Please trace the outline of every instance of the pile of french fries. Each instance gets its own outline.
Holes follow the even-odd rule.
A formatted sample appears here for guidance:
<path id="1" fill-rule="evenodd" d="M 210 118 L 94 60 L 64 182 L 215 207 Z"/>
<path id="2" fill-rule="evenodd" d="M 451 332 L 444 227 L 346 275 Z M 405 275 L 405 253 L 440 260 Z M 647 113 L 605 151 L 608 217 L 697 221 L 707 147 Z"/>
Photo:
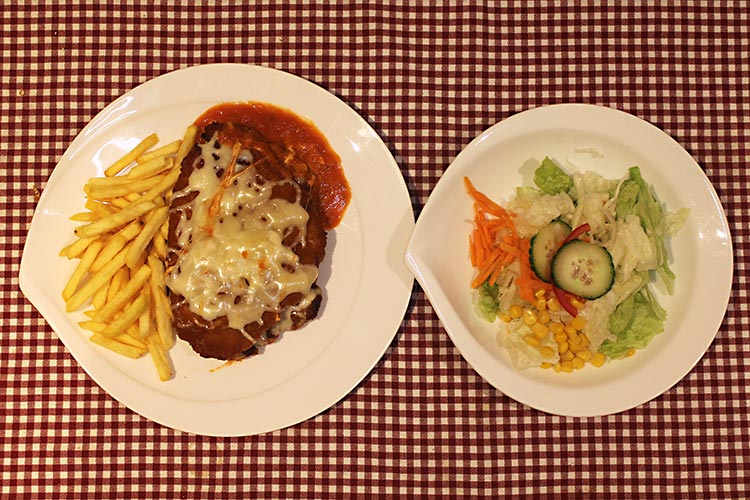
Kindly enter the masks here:
<path id="1" fill-rule="evenodd" d="M 90 341 L 124 356 L 137 359 L 149 353 L 161 381 L 172 379 L 174 371 L 168 352 L 175 342 L 171 310 L 164 281 L 170 199 L 174 185 L 179 175 L 181 162 L 194 145 L 197 127 L 190 125 L 182 139 L 152 150 L 159 140 L 155 133 L 149 136 L 106 170 L 104 177 L 91 178 L 83 188 L 86 195 L 85 211 L 71 216 L 72 220 L 85 223 L 74 230 L 76 240 L 63 248 L 59 256 L 80 260 L 62 293 L 68 313 L 89 305 L 84 313 L 89 319 L 78 324 L 91 333 Z"/>

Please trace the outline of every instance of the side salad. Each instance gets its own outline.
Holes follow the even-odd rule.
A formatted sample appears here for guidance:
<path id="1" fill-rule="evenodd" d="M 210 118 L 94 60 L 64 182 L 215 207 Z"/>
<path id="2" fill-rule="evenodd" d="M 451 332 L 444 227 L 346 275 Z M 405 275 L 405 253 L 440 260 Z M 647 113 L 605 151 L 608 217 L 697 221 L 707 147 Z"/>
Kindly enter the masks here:
<path id="1" fill-rule="evenodd" d="M 683 227 L 690 211 L 684 208 L 671 213 L 660 204 L 637 166 L 631 167 L 621 179 L 608 179 L 590 171 L 568 173 L 550 158 L 545 158 L 534 172 L 534 186 L 517 186 L 514 195 L 502 206 L 474 187 L 468 177 L 464 179 L 466 188 L 474 203 L 474 227 L 470 235 L 470 258 L 476 273 L 471 285 L 475 296 L 475 308 L 478 315 L 489 322 L 499 319 L 505 326 L 498 335 L 498 342 L 509 350 L 514 365 L 519 369 L 535 367 L 551 368 L 558 372 L 571 372 L 588 364 L 600 367 L 609 360 L 626 357 L 647 346 L 656 335 L 662 332 L 667 314 L 652 291 L 652 286 L 659 280 L 668 294 L 674 293 L 676 278 L 668 263 L 667 241 Z"/>

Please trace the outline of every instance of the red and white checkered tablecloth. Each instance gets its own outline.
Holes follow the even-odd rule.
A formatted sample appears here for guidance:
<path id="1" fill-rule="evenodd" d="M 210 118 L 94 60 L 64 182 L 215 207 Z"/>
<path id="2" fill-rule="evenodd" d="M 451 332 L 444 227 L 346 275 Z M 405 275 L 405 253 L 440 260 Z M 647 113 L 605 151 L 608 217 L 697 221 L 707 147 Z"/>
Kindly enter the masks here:
<path id="1" fill-rule="evenodd" d="M 92 2 L 2 2 L 0 44 L 0 302 L 0 498 L 480 498 L 750 498 L 750 471 L 748 263 L 750 100 L 750 6 L 745 2 L 550 2 L 509 0 L 475 5 L 440 1 L 411 6 L 409 2 L 263 2 L 231 5 L 213 0 L 197 4 L 128 0 L 113 6 Z M 141 83 L 175 69 L 218 61 L 270 66 L 306 78 L 339 96 L 372 124 L 392 151 L 410 189 L 416 217 L 447 165 L 472 138 L 495 122 L 528 108 L 559 102 L 584 102 L 619 108 L 658 125 L 687 149 L 706 172 L 727 211 L 735 250 L 735 277 L 725 322 L 705 356 L 683 380 L 652 402 L 613 416 L 580 419 L 553 416 L 525 407 L 494 389 L 470 368 L 451 343 L 422 291 L 416 287 L 404 320 L 388 351 L 369 376 L 338 404 L 318 416 L 287 429 L 244 438 L 201 437 L 160 426 L 123 407 L 91 380 L 18 288 L 20 256 L 38 195 L 63 152 L 86 123 L 112 100 Z"/>

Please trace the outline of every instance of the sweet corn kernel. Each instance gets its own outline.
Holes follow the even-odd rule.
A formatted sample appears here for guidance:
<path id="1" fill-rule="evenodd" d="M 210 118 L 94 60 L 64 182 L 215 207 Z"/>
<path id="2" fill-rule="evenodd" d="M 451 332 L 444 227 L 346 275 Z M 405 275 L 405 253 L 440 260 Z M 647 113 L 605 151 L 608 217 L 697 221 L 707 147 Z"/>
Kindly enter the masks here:
<path id="1" fill-rule="evenodd" d="M 534 335 L 528 334 L 524 337 L 524 341 L 529 345 L 533 347 L 539 348 L 541 344 L 539 340 Z"/>
<path id="2" fill-rule="evenodd" d="M 549 323 L 551 319 L 550 314 L 547 310 L 543 310 L 538 313 L 537 317 L 537 321 L 543 324 L 545 324 Z"/>
<path id="3" fill-rule="evenodd" d="M 537 321 L 537 317 L 533 310 L 529 309 L 525 309 L 523 313 L 523 320 L 526 325 L 530 326 L 536 323 Z"/>
<path id="4" fill-rule="evenodd" d="M 553 367 L 554 366 L 552 363 L 546 362 L 541 362 L 540 367 L 544 369 L 548 369 Z"/>
<path id="5" fill-rule="evenodd" d="M 590 361 L 591 360 L 593 356 L 591 352 L 588 348 L 584 348 L 577 353 L 577 356 L 581 358 L 586 362 Z"/>
<path id="6" fill-rule="evenodd" d="M 634 355 L 636 351 L 634 350 L 636 349 L 629 349 L 625 355 L 625 357 L 630 357 Z"/>
<path id="7" fill-rule="evenodd" d="M 541 355 L 545 358 L 550 358 L 554 357 L 556 353 L 554 349 L 548 346 L 541 346 L 540 351 Z"/>
<path id="8" fill-rule="evenodd" d="M 552 312 L 558 312 L 561 310 L 561 306 L 558 301 L 554 298 L 550 298 L 547 302 L 547 308 Z"/>
<path id="9" fill-rule="evenodd" d="M 557 362 L 553 367 L 553 368 L 556 373 L 560 373 L 562 370 L 561 366 L 561 362 Z"/>
<path id="10" fill-rule="evenodd" d="M 534 294 L 535 297 L 538 298 L 544 298 L 546 293 L 544 289 L 538 289 Z"/>
<path id="11" fill-rule="evenodd" d="M 591 364 L 597 367 L 601 367 L 605 363 L 606 359 L 605 355 L 599 352 L 598 352 L 592 356 L 591 360 Z"/>
<path id="12" fill-rule="evenodd" d="M 558 322 L 553 322 L 549 324 L 549 326 L 550 330 L 556 335 L 560 334 L 564 334 L 564 326 L 562 323 Z"/>
<path id="13" fill-rule="evenodd" d="M 546 301 L 543 296 L 542 298 L 537 298 L 535 305 L 538 311 L 542 311 L 546 310 Z"/>
<path id="14" fill-rule="evenodd" d="M 582 343 L 587 346 L 590 345 L 590 341 L 588 337 L 585 333 L 580 333 L 579 335 L 579 339 L 580 337 Z"/>
<path id="15" fill-rule="evenodd" d="M 558 343 L 566 342 L 567 343 L 568 338 L 566 334 L 564 332 L 562 333 L 558 333 L 554 334 L 554 340 Z"/>
<path id="16" fill-rule="evenodd" d="M 576 354 L 578 354 L 584 350 L 587 350 L 587 346 L 579 342 L 575 343 L 569 342 L 569 347 L 570 351 Z"/>
<path id="17" fill-rule="evenodd" d="M 532 332 L 538 337 L 536 338 L 542 339 L 546 337 L 549 331 L 548 327 L 546 325 L 536 322 L 538 323 L 533 324 L 531 327 Z"/>
<path id="18" fill-rule="evenodd" d="M 564 328 L 565 333 L 570 337 L 577 337 L 577 332 L 572 326 L 568 325 L 567 324 Z"/>
<path id="19" fill-rule="evenodd" d="M 572 351 L 568 350 L 564 353 L 560 354 L 560 357 L 561 361 L 568 361 L 572 360 L 575 356 L 575 355 Z"/>
<path id="20" fill-rule="evenodd" d="M 576 309 L 580 309 L 579 310 L 584 308 L 585 304 L 574 297 L 571 297 L 570 302 Z"/>
<path id="21" fill-rule="evenodd" d="M 499 319 L 504 322 L 507 323 L 509 323 L 513 319 L 510 315 L 510 314 L 502 312 L 499 312 L 498 315 Z"/>
<path id="22" fill-rule="evenodd" d="M 576 356 L 572 361 L 573 367 L 576 369 L 580 369 L 584 367 L 585 365 L 585 361 L 580 356 Z"/>
<path id="23" fill-rule="evenodd" d="M 570 322 L 570 326 L 574 328 L 574 329 L 578 331 L 582 330 L 585 326 L 586 324 L 586 320 L 579 316 L 575 316 Z"/>
<path id="24" fill-rule="evenodd" d="M 574 367 L 572 361 L 568 360 L 567 361 L 563 361 L 561 364 L 561 368 L 563 372 L 569 373 L 573 371 Z"/>
<path id="25" fill-rule="evenodd" d="M 569 349 L 569 345 L 567 342 L 563 341 L 563 342 L 558 343 L 558 351 L 561 355 L 562 354 L 566 353 Z"/>
<path id="26" fill-rule="evenodd" d="M 517 319 L 521 317 L 523 313 L 523 308 L 519 305 L 514 305 L 509 308 L 509 313 L 512 318 Z"/>

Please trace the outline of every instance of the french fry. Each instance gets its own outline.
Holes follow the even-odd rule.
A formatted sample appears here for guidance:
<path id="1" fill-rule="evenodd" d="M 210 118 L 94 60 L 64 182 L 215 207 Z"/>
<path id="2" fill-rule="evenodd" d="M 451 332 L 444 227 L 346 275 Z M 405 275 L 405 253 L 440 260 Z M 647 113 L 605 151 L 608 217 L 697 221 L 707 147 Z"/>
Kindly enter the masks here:
<path id="1" fill-rule="evenodd" d="M 142 314 L 138 321 L 138 339 L 146 339 L 151 332 L 152 323 L 151 316 L 151 308 L 147 308 Z M 144 288 L 144 293 L 150 293 L 150 288 Z M 153 304 L 153 296 L 150 303 Z"/>
<path id="2" fill-rule="evenodd" d="M 146 191 L 158 185 L 162 181 L 164 176 L 158 175 L 142 179 L 131 180 L 125 183 L 119 183 L 112 185 L 87 185 L 85 189 L 88 199 L 101 200 L 115 198 L 122 196 L 128 197 L 134 193 L 138 193 L 142 191 Z M 122 179 L 126 179 L 121 177 L 113 178 L 114 179 Z"/>
<path id="3" fill-rule="evenodd" d="M 135 268 L 139 258 L 141 257 L 147 246 L 155 234 L 166 220 L 169 214 L 169 208 L 165 206 L 157 209 L 153 212 L 151 217 L 141 230 L 140 234 L 134 240 L 126 257 L 126 263 L 131 269 Z"/>
<path id="4" fill-rule="evenodd" d="M 125 247 L 128 242 L 126 238 L 118 234 L 116 234 L 110 239 L 99 253 L 96 259 L 91 266 L 91 272 L 95 273 L 99 270 Z"/>
<path id="5" fill-rule="evenodd" d="M 129 301 L 135 297 L 142 288 L 145 283 L 149 280 L 152 270 L 148 265 L 144 265 L 137 270 L 112 299 L 107 302 L 103 307 L 98 310 L 93 319 L 99 322 L 105 322 L 111 318 L 115 313 L 122 310 Z"/>
<path id="6" fill-rule="evenodd" d="M 134 166 L 127 174 L 124 178 L 130 180 L 147 178 L 160 173 L 171 168 L 173 164 L 173 159 L 161 156 L 163 157 L 157 157 L 138 165 Z"/>
<path id="7" fill-rule="evenodd" d="M 162 261 L 166 260 L 167 256 L 167 243 L 165 237 L 163 236 L 163 232 L 160 228 L 153 237 L 151 242 L 152 246 L 152 253 L 156 255 Z M 163 224 L 162 227 L 163 227 L 167 224 Z"/>
<path id="8" fill-rule="evenodd" d="M 91 320 L 86 320 L 78 323 L 80 327 L 86 330 L 90 331 L 94 333 L 101 333 L 105 331 L 108 325 L 104 323 Z"/>
<path id="9" fill-rule="evenodd" d="M 62 294 L 64 301 L 70 299 L 79 287 L 84 278 L 100 251 L 103 244 L 101 240 L 96 240 L 86 250 L 78 265 L 63 290 Z"/>
<path id="10" fill-rule="evenodd" d="M 95 333 L 89 338 L 92 342 L 104 347 L 124 356 L 135 359 L 142 357 L 148 352 L 149 352 L 147 348 L 141 348 L 132 346 L 118 341 L 118 340 L 107 337 L 99 333 Z"/>
<path id="11" fill-rule="evenodd" d="M 156 206 L 152 201 L 147 200 L 142 202 L 135 202 L 110 216 L 98 220 L 87 225 L 81 226 L 74 231 L 77 236 L 84 237 L 90 237 L 97 236 L 111 230 L 119 227 L 143 215 Z"/>
<path id="12" fill-rule="evenodd" d="M 86 238 L 79 238 L 74 242 L 66 246 L 60 251 L 59 256 L 64 257 L 71 259 L 76 258 L 83 254 L 90 244 L 98 238 L 94 237 L 88 237 Z"/>
<path id="13" fill-rule="evenodd" d="M 107 298 L 107 294 L 109 287 L 109 283 L 106 283 L 97 290 L 92 298 L 92 306 L 95 310 L 101 308 L 106 302 Z M 92 267 L 93 270 L 93 264 Z"/>
<path id="14" fill-rule="evenodd" d="M 157 336 L 152 336 L 147 339 L 148 350 L 156 368 L 161 381 L 166 381 L 172 378 L 174 374 L 171 364 L 167 356 L 165 348 Z"/>
<path id="15" fill-rule="evenodd" d="M 129 278 L 130 273 L 128 267 L 121 267 L 115 274 L 111 279 L 108 288 L 106 302 L 112 301 L 117 294 L 125 284 Z M 92 316 L 96 314 L 92 314 Z"/>
<path id="16" fill-rule="evenodd" d="M 172 189 L 179 176 L 180 172 L 179 168 L 175 168 L 167 173 L 161 182 L 145 193 L 140 199 L 143 201 L 151 201 L 162 195 L 166 192 Z"/>
<path id="17" fill-rule="evenodd" d="M 69 312 L 76 310 L 87 300 L 102 286 L 108 282 L 117 271 L 125 265 L 125 256 L 130 247 L 126 247 L 109 262 L 95 274 L 66 301 L 66 311 Z"/>
<path id="18" fill-rule="evenodd" d="M 142 349 L 147 349 L 147 344 L 143 341 L 142 341 L 135 337 L 130 333 L 126 333 L 119 335 L 115 338 L 118 342 Z"/>
<path id="19" fill-rule="evenodd" d="M 91 272 L 97 272 L 132 239 L 137 236 L 141 226 L 140 221 L 134 221 L 121 229 L 110 238 L 91 267 Z"/>
<path id="20" fill-rule="evenodd" d="M 109 324 L 107 329 L 102 334 L 110 338 L 115 337 L 125 332 L 128 327 L 139 319 L 144 310 L 149 307 L 149 295 L 141 294 L 117 317 Z"/>
<path id="21" fill-rule="evenodd" d="M 151 269 L 150 281 L 151 293 L 153 302 L 152 307 L 153 314 L 156 322 L 158 334 L 162 344 L 166 348 L 171 348 L 175 341 L 174 333 L 171 326 L 172 314 L 169 300 L 166 295 L 166 287 L 164 281 L 164 263 L 153 255 L 148 257 L 148 264 Z"/>
<path id="22" fill-rule="evenodd" d="M 79 222 L 91 222 L 99 219 L 100 218 L 96 213 L 92 212 L 82 212 L 71 215 L 68 220 Z"/>
<path id="23" fill-rule="evenodd" d="M 178 139 L 166 145 L 151 151 L 147 152 L 140 156 L 135 160 L 138 165 L 146 163 L 152 159 L 163 156 L 169 156 L 177 153 L 180 147 L 182 141 Z"/>
<path id="24" fill-rule="evenodd" d="M 175 156 L 175 165 L 179 166 L 190 151 L 193 147 L 197 136 L 198 128 L 196 125 L 190 125 L 187 129 L 184 135 L 179 148 Z"/>
<path id="25" fill-rule="evenodd" d="M 110 177 L 115 176 L 133 162 L 146 151 L 158 143 L 158 136 L 155 134 L 151 134 L 145 138 L 132 150 L 127 153 L 121 158 L 105 170 L 105 176 Z"/>
<path id="26" fill-rule="evenodd" d="M 94 200 L 87 200 L 84 206 L 87 210 L 97 214 L 100 218 L 105 217 L 114 213 L 114 210 L 109 206 L 101 202 Z"/>

